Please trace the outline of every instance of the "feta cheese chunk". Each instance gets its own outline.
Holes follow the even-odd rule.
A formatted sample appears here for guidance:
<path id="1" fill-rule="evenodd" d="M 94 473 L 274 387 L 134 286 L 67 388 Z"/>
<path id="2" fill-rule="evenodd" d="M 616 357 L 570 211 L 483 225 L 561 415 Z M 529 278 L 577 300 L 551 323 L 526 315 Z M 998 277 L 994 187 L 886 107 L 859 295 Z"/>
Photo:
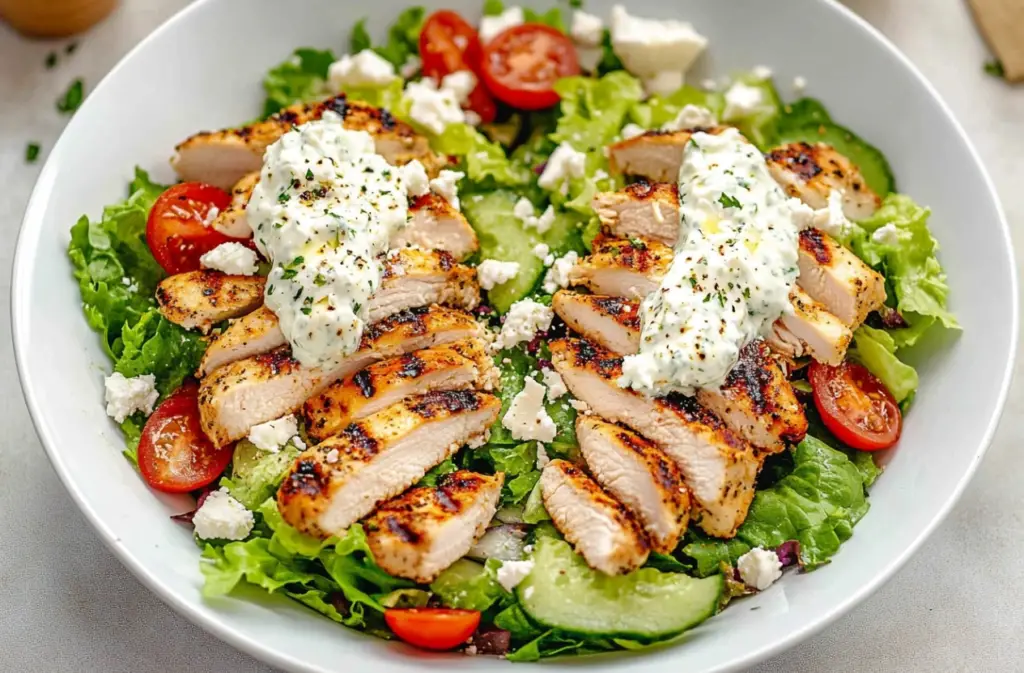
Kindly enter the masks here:
<path id="1" fill-rule="evenodd" d="M 773 73 L 772 69 L 764 65 L 759 65 L 754 67 L 752 73 L 754 78 L 760 81 L 768 80 L 772 77 Z"/>
<path id="2" fill-rule="evenodd" d="M 450 123 L 465 123 L 465 116 L 455 92 L 448 88 L 438 88 L 437 83 L 432 78 L 426 77 L 417 82 L 408 82 L 405 91 L 405 96 L 411 103 L 409 114 L 414 122 L 436 134 L 441 134 Z"/>
<path id="3" fill-rule="evenodd" d="M 551 442 L 557 434 L 556 426 L 544 407 L 545 387 L 528 376 L 524 381 L 524 389 L 513 398 L 508 411 L 502 419 L 502 426 L 509 430 L 515 439 L 523 441 L 534 441 Z"/>
<path id="4" fill-rule="evenodd" d="M 596 47 L 600 45 L 604 34 L 604 24 L 600 17 L 581 10 L 576 10 L 573 15 L 570 32 L 572 39 L 578 44 L 587 47 Z"/>
<path id="5" fill-rule="evenodd" d="M 408 195 L 414 197 L 418 197 L 427 194 L 430 190 L 430 185 L 428 176 L 424 167 L 419 160 L 413 160 L 408 163 L 398 168 L 399 175 Z"/>
<path id="6" fill-rule="evenodd" d="M 458 171 L 453 171 L 445 169 L 440 172 L 437 178 L 432 179 L 429 184 L 432 191 L 436 194 L 444 198 L 455 210 L 461 210 L 461 205 L 458 196 L 457 182 L 465 177 L 465 173 Z"/>
<path id="7" fill-rule="evenodd" d="M 742 82 L 734 82 L 725 93 L 725 107 L 723 111 L 723 120 L 730 121 L 744 119 L 758 112 L 764 104 L 764 93 L 762 89 L 748 85 Z"/>
<path id="8" fill-rule="evenodd" d="M 281 418 L 263 423 L 252 427 L 249 432 L 248 439 L 259 449 L 275 453 L 285 446 L 291 439 L 299 434 L 298 426 L 296 417 L 291 414 Z"/>
<path id="9" fill-rule="evenodd" d="M 900 239 L 899 230 L 894 223 L 889 223 L 874 231 L 871 236 L 872 240 L 877 243 L 890 246 L 898 246 Z M 831 193 L 836 193 L 836 189 Z M 831 197 L 830 204 L 831 206 Z"/>
<path id="10" fill-rule="evenodd" d="M 469 70 L 460 70 L 444 76 L 441 82 L 441 90 L 451 91 L 460 106 L 468 103 L 469 96 L 475 88 L 477 83 L 477 79 L 473 72 Z"/>
<path id="11" fill-rule="evenodd" d="M 711 111 L 706 108 L 690 104 L 686 104 L 673 121 L 668 122 L 662 126 L 662 130 L 669 131 L 673 131 L 686 130 L 698 128 L 709 128 L 717 125 L 717 121 Z"/>
<path id="12" fill-rule="evenodd" d="M 707 46 L 707 39 L 698 33 L 690 23 L 673 20 L 647 19 L 630 15 L 623 5 L 615 5 L 612 10 L 610 31 L 613 51 L 622 61 L 627 70 L 641 79 L 649 79 L 664 71 L 668 65 L 677 72 L 685 73 Z"/>
<path id="13" fill-rule="evenodd" d="M 510 280 L 518 274 L 520 266 L 517 262 L 508 262 L 491 259 L 481 261 L 477 268 L 477 276 L 480 287 L 485 290 L 489 290 Z"/>
<path id="14" fill-rule="evenodd" d="M 574 250 L 570 252 L 554 261 L 548 270 L 543 281 L 542 289 L 547 293 L 553 294 L 557 289 L 567 287 L 569 283 L 569 274 L 578 261 L 579 256 Z"/>
<path id="15" fill-rule="evenodd" d="M 839 189 L 832 189 L 829 193 L 826 207 L 821 209 L 813 210 L 809 221 L 802 219 L 810 227 L 816 228 L 835 238 L 845 238 L 846 231 L 853 225 L 845 214 L 843 206 L 843 192 Z"/>
<path id="16" fill-rule="evenodd" d="M 555 150 L 549 158 L 541 175 L 538 180 L 538 184 L 542 189 L 552 190 L 560 187 L 567 190 L 567 180 L 584 177 L 586 156 L 567 143 L 563 142 Z"/>
<path id="17" fill-rule="evenodd" d="M 549 246 L 544 243 L 537 243 L 532 250 L 532 252 L 538 259 L 545 260 L 549 256 L 550 250 Z"/>
<path id="18" fill-rule="evenodd" d="M 522 8 L 518 6 L 513 6 L 504 10 L 501 14 L 492 16 L 484 16 L 481 20 L 478 33 L 480 41 L 485 44 L 491 41 L 499 34 L 510 28 L 524 23 L 525 19 Z"/>
<path id="19" fill-rule="evenodd" d="M 517 301 L 510 307 L 495 343 L 495 350 L 509 349 L 520 343 L 531 341 L 538 331 L 546 331 L 550 326 L 554 316 L 553 309 L 528 298 Z"/>
<path id="20" fill-rule="evenodd" d="M 419 72 L 422 66 L 422 61 L 418 55 L 410 55 L 399 69 L 399 74 L 405 79 L 410 79 Z"/>
<path id="21" fill-rule="evenodd" d="M 793 81 L 793 85 L 794 90 L 798 93 L 803 93 L 807 86 L 807 81 L 805 77 L 801 76 L 796 76 Z"/>
<path id="22" fill-rule="evenodd" d="M 683 71 L 671 70 L 659 71 L 655 76 L 642 79 L 645 92 L 649 95 L 668 95 L 678 90 L 684 85 L 685 77 Z"/>
<path id="23" fill-rule="evenodd" d="M 501 566 L 496 573 L 497 582 L 509 593 L 530 574 L 534 566 L 534 561 L 531 559 L 519 561 L 503 561 Z"/>
<path id="24" fill-rule="evenodd" d="M 532 218 L 535 218 L 535 210 L 531 201 L 525 197 L 520 197 L 513 207 L 513 213 L 515 217 L 519 219 L 525 224 Z"/>
<path id="25" fill-rule="evenodd" d="M 151 413 L 159 395 L 155 385 L 155 375 L 147 374 L 128 378 L 116 372 L 105 378 L 105 391 L 106 413 L 118 423 L 122 423 L 127 417 L 140 410 L 147 415 Z"/>
<path id="26" fill-rule="evenodd" d="M 193 523 L 196 535 L 200 538 L 206 540 L 216 539 L 225 540 L 243 540 L 248 536 L 254 525 L 254 518 L 252 512 L 247 509 L 225 489 L 212 492 L 207 496 L 202 505 L 193 515 Z"/>
<path id="27" fill-rule="evenodd" d="M 642 127 L 632 122 L 626 124 L 621 131 L 621 135 L 622 139 L 627 140 L 642 135 L 646 130 Z"/>
<path id="28" fill-rule="evenodd" d="M 543 443 L 537 441 L 536 446 L 537 459 L 536 460 L 536 468 L 539 470 L 543 470 L 546 465 L 550 462 L 550 458 L 546 451 Z"/>
<path id="29" fill-rule="evenodd" d="M 737 565 L 741 578 L 745 584 L 760 591 L 765 590 L 782 576 L 782 564 L 775 552 L 756 547 L 743 555 L 737 560 Z"/>
<path id="30" fill-rule="evenodd" d="M 339 60 L 331 64 L 328 71 L 328 79 L 333 91 L 340 91 L 348 87 L 379 86 L 385 85 L 397 78 L 394 66 L 375 52 L 369 49 L 365 49 L 354 55 L 345 55 Z"/>
<path id="31" fill-rule="evenodd" d="M 544 384 L 547 388 L 548 401 L 553 401 L 567 394 L 568 390 L 560 374 L 556 371 L 552 369 L 542 369 L 542 375 Z"/>
<path id="32" fill-rule="evenodd" d="M 220 271 L 226 274 L 250 276 L 256 274 L 258 267 L 258 257 L 255 252 L 243 244 L 234 242 L 227 242 L 221 244 L 205 253 L 200 258 L 200 264 L 204 268 Z"/>

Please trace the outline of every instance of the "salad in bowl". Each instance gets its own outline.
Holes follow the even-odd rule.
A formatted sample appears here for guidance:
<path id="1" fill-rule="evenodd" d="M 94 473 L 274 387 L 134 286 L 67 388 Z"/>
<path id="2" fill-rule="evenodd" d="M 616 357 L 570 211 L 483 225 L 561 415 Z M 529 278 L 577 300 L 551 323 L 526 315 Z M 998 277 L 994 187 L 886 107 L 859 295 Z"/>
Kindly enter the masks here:
<path id="1" fill-rule="evenodd" d="M 711 45 L 689 22 L 638 17 L 619 5 L 607 16 L 556 9 L 541 13 L 488 0 L 481 20 L 414 6 L 399 16 L 381 45 L 356 22 L 347 55 L 304 46 L 265 75 L 266 107 L 235 127 L 196 133 L 168 151 L 180 183 L 160 186 L 138 169 L 127 199 L 73 226 L 69 252 L 86 314 L 113 366 L 106 380 L 106 411 L 125 433 L 126 457 L 155 491 L 194 494 L 195 510 L 174 516 L 194 529 L 206 596 L 224 596 L 243 583 L 287 596 L 347 627 L 428 649 L 499 655 L 515 661 L 639 648 L 674 639 L 745 595 L 767 590 L 790 568 L 809 572 L 829 562 L 869 509 L 868 489 L 881 472 L 874 452 L 896 450 L 919 380 L 901 356 L 932 329 L 957 329 L 926 209 L 898 191 L 886 157 L 810 97 L 783 102 L 766 65 L 693 84 L 691 67 Z"/>

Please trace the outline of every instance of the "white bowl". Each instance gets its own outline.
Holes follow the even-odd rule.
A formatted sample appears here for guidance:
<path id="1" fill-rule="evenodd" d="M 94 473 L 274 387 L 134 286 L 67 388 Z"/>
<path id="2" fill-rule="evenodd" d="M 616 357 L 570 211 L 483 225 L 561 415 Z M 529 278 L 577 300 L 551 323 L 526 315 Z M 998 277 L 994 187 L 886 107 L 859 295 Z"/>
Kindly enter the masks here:
<path id="1" fill-rule="evenodd" d="M 71 226 L 83 212 L 96 217 L 104 204 L 121 199 L 135 163 L 154 171 L 157 178 L 172 179 L 166 161 L 175 143 L 199 129 L 229 126 L 254 117 L 261 108 L 260 77 L 296 47 L 310 45 L 344 51 L 349 25 L 365 14 L 378 37 L 409 0 L 376 0 L 365 5 L 329 0 L 283 3 L 273 0 L 205 0 L 188 7 L 134 49 L 89 96 L 50 155 L 29 204 L 18 243 L 12 291 L 15 346 L 21 381 L 36 427 L 58 473 L 84 513 L 123 562 L 168 603 L 215 635 L 268 662 L 297 671 L 459 669 L 492 670 L 506 663 L 482 658 L 427 656 L 347 630 L 290 601 L 253 591 L 228 599 L 202 601 L 197 549 L 188 530 L 167 517 L 188 507 L 185 499 L 162 496 L 148 489 L 121 454 L 122 437 L 102 411 L 102 375 L 108 366 L 96 335 L 87 328 L 65 251 Z M 823 100 L 836 118 L 881 147 L 891 160 L 901 189 L 934 210 L 930 226 L 941 243 L 951 289 L 950 302 L 964 329 L 959 338 L 938 339 L 918 359 L 921 387 L 898 447 L 871 493 L 871 509 L 831 565 L 806 575 L 790 574 L 766 592 L 734 606 L 692 632 L 683 644 L 646 653 L 587 659 L 586 666 L 604 671 L 626 665 L 636 673 L 684 669 L 692 673 L 731 670 L 773 655 L 826 625 L 880 586 L 909 557 L 953 505 L 987 448 L 1006 396 L 1017 340 L 1017 287 L 1008 229 L 991 183 L 958 123 L 918 71 L 879 33 L 831 0 L 693 0 L 669 4 L 651 0 L 630 0 L 630 10 L 641 15 L 684 17 L 711 39 L 699 73 L 726 73 L 764 63 L 773 68 L 783 95 L 792 95 L 789 84 L 798 74 L 810 82 L 808 93 Z M 481 0 L 450 0 L 446 5 L 475 16 Z M 590 0 L 587 10 L 607 15 L 611 2 Z"/>

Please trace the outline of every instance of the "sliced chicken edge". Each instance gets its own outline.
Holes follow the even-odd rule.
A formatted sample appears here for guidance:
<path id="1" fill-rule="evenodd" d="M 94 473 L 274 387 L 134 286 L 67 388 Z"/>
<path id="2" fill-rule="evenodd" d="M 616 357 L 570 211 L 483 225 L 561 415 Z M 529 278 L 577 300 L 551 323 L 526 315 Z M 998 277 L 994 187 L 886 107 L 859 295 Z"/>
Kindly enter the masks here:
<path id="1" fill-rule="evenodd" d="M 819 209 L 826 208 L 831 191 L 838 189 L 842 195 L 842 209 L 848 219 L 857 220 L 869 217 L 881 206 L 881 197 L 869 188 L 858 168 L 844 155 L 828 144 L 797 142 L 773 148 L 764 157 L 772 176 L 788 195 L 799 199 L 812 208 Z"/>
<path id="2" fill-rule="evenodd" d="M 870 312 L 878 309 L 884 304 L 886 297 L 884 278 L 848 249 L 823 232 L 814 228 L 802 230 L 799 237 L 798 284 L 811 298 L 818 302 L 850 328 L 854 329 L 864 321 Z"/>
<path id="3" fill-rule="evenodd" d="M 186 329 L 197 329 L 205 334 L 218 322 L 243 315 L 252 311 L 262 303 L 265 279 L 257 276 L 230 275 L 211 270 L 198 270 L 169 276 L 159 282 L 155 294 L 160 312 L 166 319 Z"/>

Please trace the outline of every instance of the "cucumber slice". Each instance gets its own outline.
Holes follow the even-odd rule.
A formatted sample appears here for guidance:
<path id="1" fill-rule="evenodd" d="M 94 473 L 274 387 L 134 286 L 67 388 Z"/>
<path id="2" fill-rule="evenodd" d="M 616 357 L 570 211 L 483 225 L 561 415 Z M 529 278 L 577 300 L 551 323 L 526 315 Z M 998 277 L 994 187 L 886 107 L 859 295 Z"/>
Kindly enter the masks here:
<path id="1" fill-rule="evenodd" d="M 520 605 L 531 618 L 544 626 L 579 635 L 624 638 L 650 641 L 670 637 L 696 625 L 716 612 L 724 584 L 721 574 L 699 580 L 683 574 L 661 572 L 652 568 L 644 568 L 622 576 L 607 576 L 589 568 L 566 542 L 552 538 L 539 538 L 535 545 L 533 571 L 516 589 Z"/>
<path id="2" fill-rule="evenodd" d="M 804 97 L 784 106 L 782 116 L 779 122 L 780 133 L 784 133 L 791 129 L 813 124 L 830 123 L 831 118 L 826 108 L 816 99 Z"/>
<path id="3" fill-rule="evenodd" d="M 478 199 L 474 196 L 463 199 L 463 211 L 479 237 L 481 259 L 491 259 L 519 263 L 519 273 L 515 278 L 493 288 L 488 294 L 491 305 L 501 313 L 505 313 L 514 302 L 526 296 L 532 289 L 544 270 L 543 261 L 533 254 L 533 249 L 541 240 L 534 230 L 527 230 L 513 212 L 517 196 L 511 192 L 499 190 L 485 195 Z"/>
<path id="4" fill-rule="evenodd" d="M 823 143 L 830 145 L 845 156 L 859 168 L 868 186 L 883 198 L 888 194 L 896 190 L 895 181 L 890 165 L 882 152 L 846 128 L 830 122 L 823 123 L 810 123 L 797 127 L 788 129 L 781 133 L 778 141 L 780 145 L 796 142 Z"/>

